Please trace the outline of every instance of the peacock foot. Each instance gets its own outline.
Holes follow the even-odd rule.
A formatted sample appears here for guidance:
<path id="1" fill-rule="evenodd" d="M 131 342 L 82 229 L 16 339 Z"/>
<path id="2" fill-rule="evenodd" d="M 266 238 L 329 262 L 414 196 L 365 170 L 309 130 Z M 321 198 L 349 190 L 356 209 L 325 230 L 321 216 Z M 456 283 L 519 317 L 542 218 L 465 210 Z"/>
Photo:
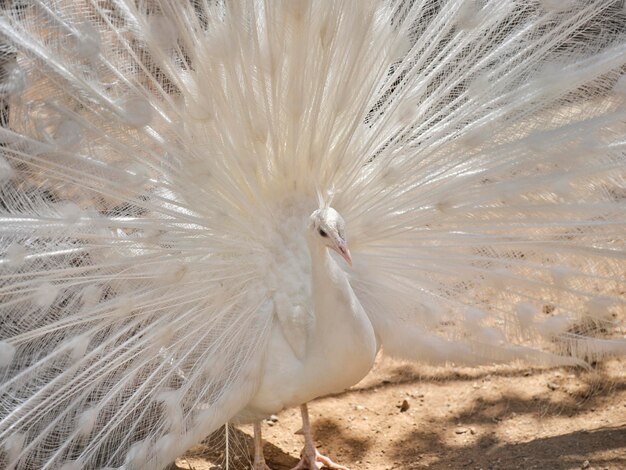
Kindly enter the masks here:
<path id="1" fill-rule="evenodd" d="M 291 470 L 318 470 L 325 468 L 335 470 L 350 470 L 346 467 L 334 462 L 328 457 L 321 454 L 314 448 L 305 447 L 302 452 L 301 461 Z"/>
<path id="2" fill-rule="evenodd" d="M 256 458 L 252 465 L 251 470 L 271 470 L 270 467 L 267 466 L 264 460 L 257 461 Z"/>
<path id="3" fill-rule="evenodd" d="M 256 421 L 253 425 L 254 435 L 254 460 L 252 465 L 251 470 L 272 470 L 266 465 L 263 452 L 263 448 L 261 430 L 261 425 L 260 421 Z"/>

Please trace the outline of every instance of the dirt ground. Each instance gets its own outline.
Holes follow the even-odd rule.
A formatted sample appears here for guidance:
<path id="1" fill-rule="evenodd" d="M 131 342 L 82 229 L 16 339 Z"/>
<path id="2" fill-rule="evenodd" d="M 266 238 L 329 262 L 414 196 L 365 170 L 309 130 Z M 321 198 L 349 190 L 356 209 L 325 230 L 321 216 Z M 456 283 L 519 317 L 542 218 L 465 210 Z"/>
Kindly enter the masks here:
<path id="1" fill-rule="evenodd" d="M 508 366 L 473 368 L 437 369 L 382 359 L 364 380 L 345 393 L 316 400 L 309 406 L 316 441 L 320 451 L 353 470 L 364 469 L 492 469 L 626 469 L 626 361 L 609 361 L 590 370 L 560 369 L 545 370 Z M 294 434 L 301 426 L 299 410 L 290 408 L 263 425 L 264 451 L 271 470 L 288 470 L 297 464 L 302 444 L 302 436 Z M 205 444 L 192 448 L 185 456 L 178 459 L 172 469 L 215 470 L 223 468 L 215 463 L 220 457 Z M 251 428 L 242 427 L 237 440 L 241 450 L 230 462 L 240 462 L 239 468 L 250 468 L 245 449 L 252 451 Z"/>

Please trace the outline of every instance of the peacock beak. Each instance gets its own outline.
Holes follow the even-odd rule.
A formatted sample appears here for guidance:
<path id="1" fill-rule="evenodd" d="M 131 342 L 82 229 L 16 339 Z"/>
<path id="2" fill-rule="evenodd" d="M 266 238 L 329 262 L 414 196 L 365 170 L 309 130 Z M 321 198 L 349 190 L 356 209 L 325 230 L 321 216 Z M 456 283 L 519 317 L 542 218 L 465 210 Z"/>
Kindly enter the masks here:
<path id="1" fill-rule="evenodd" d="M 342 256 L 349 266 L 352 266 L 352 260 L 350 252 L 348 248 L 347 243 L 345 240 L 339 240 L 337 243 L 336 247 L 336 251 Z"/>

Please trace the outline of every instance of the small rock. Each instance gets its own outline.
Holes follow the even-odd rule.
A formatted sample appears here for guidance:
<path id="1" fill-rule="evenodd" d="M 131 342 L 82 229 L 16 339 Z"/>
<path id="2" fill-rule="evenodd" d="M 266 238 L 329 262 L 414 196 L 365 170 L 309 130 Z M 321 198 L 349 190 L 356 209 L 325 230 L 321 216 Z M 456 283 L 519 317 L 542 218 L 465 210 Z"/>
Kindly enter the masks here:
<path id="1" fill-rule="evenodd" d="M 547 384 L 547 386 L 550 390 L 554 391 L 558 389 L 560 387 L 556 384 L 551 382 Z"/>
<path id="2" fill-rule="evenodd" d="M 587 460 L 586 460 L 582 463 L 581 468 L 582 469 L 586 469 L 590 468 L 590 462 Z"/>
<path id="3" fill-rule="evenodd" d="M 456 428 L 455 431 L 456 434 L 464 434 L 470 431 L 468 430 L 470 429 L 463 427 L 458 427 L 460 428 Z"/>
<path id="4" fill-rule="evenodd" d="M 279 419 L 278 416 L 274 415 L 271 415 L 269 419 L 271 421 L 275 423 L 276 421 L 277 423 Z"/>
<path id="5" fill-rule="evenodd" d="M 360 411 L 361 411 L 365 410 L 365 406 L 359 405 L 355 405 L 355 410 Z"/>
<path id="6" fill-rule="evenodd" d="M 400 412 L 405 412 L 411 407 L 406 399 L 404 399 L 401 405 L 397 406 L 399 408 Z"/>

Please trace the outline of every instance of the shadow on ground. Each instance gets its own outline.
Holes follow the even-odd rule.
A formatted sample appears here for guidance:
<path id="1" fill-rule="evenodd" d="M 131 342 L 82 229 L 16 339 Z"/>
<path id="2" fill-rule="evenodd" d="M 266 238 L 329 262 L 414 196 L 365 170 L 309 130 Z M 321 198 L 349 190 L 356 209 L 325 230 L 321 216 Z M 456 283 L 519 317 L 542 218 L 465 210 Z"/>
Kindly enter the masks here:
<path id="1" fill-rule="evenodd" d="M 346 393 L 314 401 L 312 408 L 319 414 L 313 421 L 314 436 L 321 451 L 353 470 L 478 469 L 504 470 L 511 469 L 571 470 L 583 468 L 584 460 L 590 460 L 589 469 L 626 470 L 626 376 L 623 362 L 610 369 L 600 365 L 591 370 L 563 369 L 555 370 L 508 368 L 463 369 L 438 371 L 402 365 L 383 366 L 371 377 Z M 273 470 L 289 470 L 298 463 L 298 452 L 302 445 L 300 436 L 294 436 L 292 432 L 300 426 L 298 412 L 281 413 L 278 425 L 264 430 L 264 450 L 268 465 Z M 252 439 L 246 432 L 236 431 L 232 438 L 239 443 L 238 461 L 231 456 L 231 470 L 249 469 L 253 447 Z M 212 454 L 208 445 L 199 446 L 186 455 L 191 459 L 199 456 L 205 462 L 223 462 L 223 446 L 215 445 Z M 396 406 L 402 395 L 410 390 L 410 412 L 401 413 Z M 180 459 L 174 468 L 202 470 L 221 467 L 187 465 Z M 516 429 L 518 421 L 523 429 Z"/>
<path id="2" fill-rule="evenodd" d="M 607 450 L 626 450 L 626 425 L 590 431 L 579 431 L 563 435 L 545 438 L 540 438 L 524 443 L 501 443 L 492 436 L 484 436 L 471 446 L 458 448 L 448 445 L 436 434 L 429 432 L 412 432 L 394 445 L 394 459 L 403 461 L 406 466 L 400 467 L 408 470 L 425 468 L 438 469 L 460 468 L 505 469 L 541 469 L 560 470 L 581 468 L 588 455 Z M 607 460 L 593 459 L 593 469 L 626 469 L 626 453 L 624 456 Z M 436 448 L 437 461 L 420 462 L 433 453 Z"/>

